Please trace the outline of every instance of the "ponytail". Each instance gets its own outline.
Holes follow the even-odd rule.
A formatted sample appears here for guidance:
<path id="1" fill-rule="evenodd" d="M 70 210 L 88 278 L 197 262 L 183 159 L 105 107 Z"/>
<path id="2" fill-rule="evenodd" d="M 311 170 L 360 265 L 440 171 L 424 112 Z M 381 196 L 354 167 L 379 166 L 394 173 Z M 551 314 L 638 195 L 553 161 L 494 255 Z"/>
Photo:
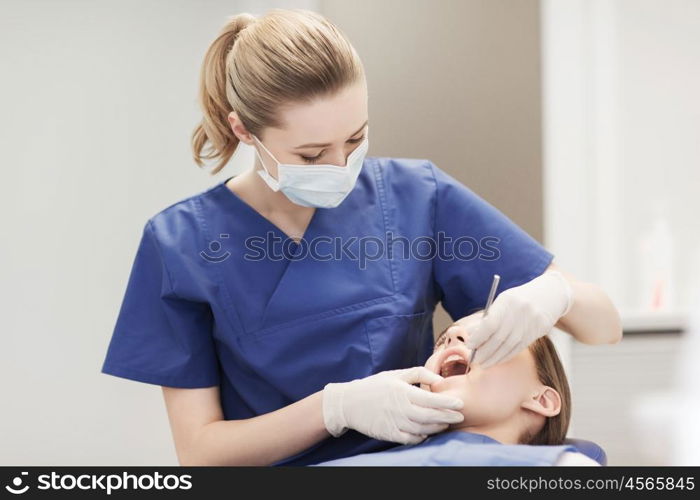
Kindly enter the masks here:
<path id="1" fill-rule="evenodd" d="M 225 166 L 235 151 L 239 141 L 231 129 L 228 120 L 228 115 L 233 109 L 227 96 L 227 57 L 241 31 L 255 21 L 255 17 L 247 13 L 242 13 L 231 17 L 218 36 L 211 44 L 205 55 L 200 74 L 199 104 L 203 111 L 203 119 L 196 127 L 191 137 L 194 161 L 201 167 L 205 166 L 203 160 L 208 159 L 220 158 L 219 162 L 211 172 L 215 173 Z M 208 152 L 203 152 L 206 142 L 210 142 Z"/>

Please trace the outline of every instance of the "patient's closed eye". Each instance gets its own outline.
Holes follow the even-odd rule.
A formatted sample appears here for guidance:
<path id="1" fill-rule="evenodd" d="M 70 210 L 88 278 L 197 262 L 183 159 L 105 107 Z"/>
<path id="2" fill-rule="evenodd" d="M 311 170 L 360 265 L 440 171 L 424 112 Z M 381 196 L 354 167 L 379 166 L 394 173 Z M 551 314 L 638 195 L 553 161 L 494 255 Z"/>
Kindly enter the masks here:
<path id="1" fill-rule="evenodd" d="M 434 347 L 436 348 L 443 344 L 445 339 L 445 335 L 443 334 L 436 342 Z"/>

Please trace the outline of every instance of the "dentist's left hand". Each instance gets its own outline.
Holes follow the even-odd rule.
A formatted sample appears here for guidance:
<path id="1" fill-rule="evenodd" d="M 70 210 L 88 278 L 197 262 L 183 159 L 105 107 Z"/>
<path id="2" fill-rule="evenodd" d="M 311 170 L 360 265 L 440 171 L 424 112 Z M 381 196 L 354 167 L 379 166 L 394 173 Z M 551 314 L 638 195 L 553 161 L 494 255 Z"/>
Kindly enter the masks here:
<path id="1" fill-rule="evenodd" d="M 548 271 L 527 283 L 505 290 L 499 294 L 491 305 L 487 316 L 480 320 L 476 328 L 472 329 L 466 343 L 468 349 L 477 349 L 473 363 L 485 368 L 508 360 L 527 347 L 536 339 L 549 333 L 560 317 L 568 313 L 573 303 L 572 289 L 565 277 L 556 271 Z M 465 325 L 471 315 L 455 322 Z"/>

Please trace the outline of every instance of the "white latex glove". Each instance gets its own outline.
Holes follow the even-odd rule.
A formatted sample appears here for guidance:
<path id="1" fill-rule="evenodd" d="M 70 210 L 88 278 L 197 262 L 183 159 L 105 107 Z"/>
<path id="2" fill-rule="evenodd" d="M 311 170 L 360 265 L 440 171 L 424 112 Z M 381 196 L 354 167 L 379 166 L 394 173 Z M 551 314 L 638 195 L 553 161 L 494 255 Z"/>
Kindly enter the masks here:
<path id="1" fill-rule="evenodd" d="M 416 366 L 411 368 L 385 371 L 363 378 L 341 383 L 328 383 L 323 390 L 323 417 L 326 428 L 332 436 L 338 437 L 351 428 L 376 439 L 406 444 L 416 444 L 425 439 L 427 435 L 442 431 L 451 423 L 463 422 L 464 415 L 457 410 L 463 408 L 463 401 L 454 397 L 425 390 L 410 384 L 419 383 L 432 384 L 444 378 L 422 366 Z"/>
<path id="2" fill-rule="evenodd" d="M 567 280 L 558 271 L 547 271 L 536 278 L 522 285 L 505 290 L 498 295 L 491 305 L 487 317 L 480 320 L 476 328 L 471 331 L 466 344 L 467 349 L 477 349 L 473 362 L 485 368 L 508 360 L 530 345 L 534 340 L 549 333 L 560 317 L 568 313 L 573 303 L 572 290 Z"/>

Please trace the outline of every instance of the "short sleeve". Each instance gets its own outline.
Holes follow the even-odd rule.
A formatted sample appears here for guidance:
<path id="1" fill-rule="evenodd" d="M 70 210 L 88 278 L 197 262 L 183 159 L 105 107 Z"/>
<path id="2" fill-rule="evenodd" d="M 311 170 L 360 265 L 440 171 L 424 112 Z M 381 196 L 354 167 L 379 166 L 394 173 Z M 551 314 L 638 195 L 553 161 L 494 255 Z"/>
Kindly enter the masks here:
<path id="1" fill-rule="evenodd" d="M 220 380 L 219 367 L 212 335 L 212 312 L 209 303 L 189 301 L 177 296 L 173 291 L 171 280 L 150 220 L 145 225 L 128 281 L 125 293 L 101 371 L 103 373 L 147 383 L 173 387 L 190 388 L 206 387 L 218 385 Z"/>
<path id="2" fill-rule="evenodd" d="M 536 240 L 501 212 L 451 176 L 429 162 L 436 185 L 436 195 L 434 213 L 434 228 L 438 245 L 445 250 L 438 252 L 434 260 L 434 274 L 444 308 L 454 321 L 483 308 L 486 302 L 494 274 L 500 275 L 500 282 L 496 293 L 525 283 L 542 274 L 552 261 L 553 255 Z"/>

